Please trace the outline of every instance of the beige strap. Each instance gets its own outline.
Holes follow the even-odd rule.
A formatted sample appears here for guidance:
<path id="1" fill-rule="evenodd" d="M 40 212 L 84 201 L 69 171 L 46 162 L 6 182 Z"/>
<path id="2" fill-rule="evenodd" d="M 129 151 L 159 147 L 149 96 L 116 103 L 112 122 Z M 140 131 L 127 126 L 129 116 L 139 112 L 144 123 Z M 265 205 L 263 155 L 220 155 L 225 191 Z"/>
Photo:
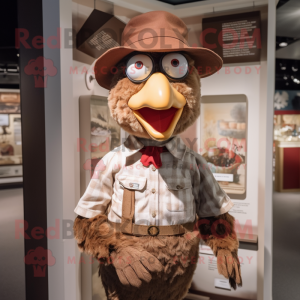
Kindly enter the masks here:
<path id="1" fill-rule="evenodd" d="M 160 235 L 161 236 L 167 236 L 180 235 L 184 234 L 189 231 L 192 231 L 194 223 L 188 223 L 184 224 L 173 225 L 163 226 L 153 226 L 139 225 L 133 224 L 133 235 L 139 236 L 139 235 L 143 236 L 147 235 L 154 236 Z"/>
<path id="2" fill-rule="evenodd" d="M 122 207 L 122 215 L 121 228 L 121 232 L 129 234 L 132 234 L 133 225 L 133 221 L 135 206 L 135 191 L 124 188 L 123 200 Z"/>
<path id="3" fill-rule="evenodd" d="M 195 224 L 194 222 L 182 224 L 165 226 L 152 226 L 131 224 L 132 226 L 132 231 L 129 232 L 127 229 L 126 223 L 118 223 L 112 222 L 108 220 L 108 222 L 115 230 L 120 231 L 124 233 L 131 234 L 137 236 L 167 236 L 180 235 L 193 231 Z M 126 228 L 126 230 L 123 229 Z M 124 228 L 122 227 L 125 226 Z"/>

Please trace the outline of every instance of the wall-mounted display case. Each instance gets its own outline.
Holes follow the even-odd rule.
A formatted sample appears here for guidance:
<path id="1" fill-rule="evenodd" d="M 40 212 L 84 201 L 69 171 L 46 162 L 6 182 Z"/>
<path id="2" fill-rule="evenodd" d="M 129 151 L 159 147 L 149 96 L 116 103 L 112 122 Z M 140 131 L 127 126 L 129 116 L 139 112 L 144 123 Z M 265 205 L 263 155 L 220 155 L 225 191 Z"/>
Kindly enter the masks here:
<path id="1" fill-rule="evenodd" d="M 23 180 L 22 175 L 22 137 L 21 122 L 20 99 L 20 95 L 18 91 L 4 90 L 0 90 L 0 189 L 3 188 L 21 185 Z"/>

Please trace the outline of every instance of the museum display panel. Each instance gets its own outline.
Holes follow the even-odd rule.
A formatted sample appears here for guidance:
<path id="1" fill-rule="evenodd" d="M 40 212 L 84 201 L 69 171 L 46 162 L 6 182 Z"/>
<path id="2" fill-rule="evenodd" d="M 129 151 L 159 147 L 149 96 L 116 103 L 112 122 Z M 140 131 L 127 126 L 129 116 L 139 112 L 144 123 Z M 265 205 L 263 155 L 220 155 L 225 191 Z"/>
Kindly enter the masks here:
<path id="1" fill-rule="evenodd" d="M 246 198 L 246 165 L 247 141 L 246 137 L 247 133 L 247 99 L 245 95 L 224 95 L 222 96 L 203 96 L 201 102 L 201 109 L 202 113 L 201 124 L 201 148 L 203 151 L 201 154 L 207 161 L 216 179 L 227 194 L 232 198 L 236 199 L 240 198 L 242 200 Z"/>
<path id="2" fill-rule="evenodd" d="M 20 95 L 18 90 L 15 91 L 11 90 L 0 89 L 0 188 L 16 185 L 20 185 L 22 182 L 22 141 L 21 120 L 20 99 Z"/>

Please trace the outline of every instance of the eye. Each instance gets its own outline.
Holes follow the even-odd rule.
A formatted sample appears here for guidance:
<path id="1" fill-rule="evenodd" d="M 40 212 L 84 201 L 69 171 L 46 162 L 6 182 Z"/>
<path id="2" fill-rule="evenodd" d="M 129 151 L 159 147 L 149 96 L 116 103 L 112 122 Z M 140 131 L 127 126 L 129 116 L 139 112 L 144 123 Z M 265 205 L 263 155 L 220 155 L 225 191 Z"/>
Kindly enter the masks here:
<path id="1" fill-rule="evenodd" d="M 172 59 L 171 64 L 173 67 L 178 67 L 179 65 L 179 60 L 177 59 Z"/>
<path id="2" fill-rule="evenodd" d="M 137 54 L 130 58 L 127 63 L 126 68 L 126 74 L 129 79 L 134 82 L 141 82 L 147 79 L 150 75 L 153 69 L 153 64 L 152 60 L 148 55 L 142 54 Z"/>
<path id="3" fill-rule="evenodd" d="M 172 78 L 179 79 L 183 78 L 187 75 L 188 71 L 188 64 L 187 60 L 184 55 L 183 55 L 179 53 L 170 53 L 166 55 L 165 55 L 162 60 L 161 62 L 161 66 L 164 71 L 168 76 Z"/>
<path id="4" fill-rule="evenodd" d="M 135 68 L 139 70 L 140 69 L 142 69 L 143 65 L 144 64 L 140 61 L 137 61 L 135 64 Z"/>

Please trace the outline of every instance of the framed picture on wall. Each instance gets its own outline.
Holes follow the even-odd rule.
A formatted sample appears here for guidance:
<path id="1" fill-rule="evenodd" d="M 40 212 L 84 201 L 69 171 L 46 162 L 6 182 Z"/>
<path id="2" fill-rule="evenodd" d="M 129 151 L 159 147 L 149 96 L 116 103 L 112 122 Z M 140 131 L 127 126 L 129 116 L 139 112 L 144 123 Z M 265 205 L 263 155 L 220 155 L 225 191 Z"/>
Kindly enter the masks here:
<path id="1" fill-rule="evenodd" d="M 226 193 L 232 198 L 242 200 L 246 199 L 247 149 L 247 97 L 244 95 L 218 95 L 216 96 L 203 96 L 201 102 L 201 154 L 206 160 L 215 178 Z"/>
<path id="2" fill-rule="evenodd" d="M 120 127 L 116 122 L 110 115 L 107 98 L 98 96 L 97 97 L 93 96 L 91 99 L 91 106 L 90 104 L 91 112 L 91 155 L 92 159 L 101 159 L 105 154 L 109 152 L 116 147 L 120 145 Z"/>
<path id="3" fill-rule="evenodd" d="M 88 95 L 79 97 L 79 106 L 80 136 L 77 143 L 77 148 L 80 153 L 81 167 L 81 187 L 83 191 L 85 190 L 97 164 L 106 154 L 121 144 L 121 130 L 119 126 L 110 115 L 107 97 L 92 95 Z"/>
<path id="4" fill-rule="evenodd" d="M 20 97 L 19 93 L 4 92 L 0 92 L 0 114 L 20 114 Z"/>

